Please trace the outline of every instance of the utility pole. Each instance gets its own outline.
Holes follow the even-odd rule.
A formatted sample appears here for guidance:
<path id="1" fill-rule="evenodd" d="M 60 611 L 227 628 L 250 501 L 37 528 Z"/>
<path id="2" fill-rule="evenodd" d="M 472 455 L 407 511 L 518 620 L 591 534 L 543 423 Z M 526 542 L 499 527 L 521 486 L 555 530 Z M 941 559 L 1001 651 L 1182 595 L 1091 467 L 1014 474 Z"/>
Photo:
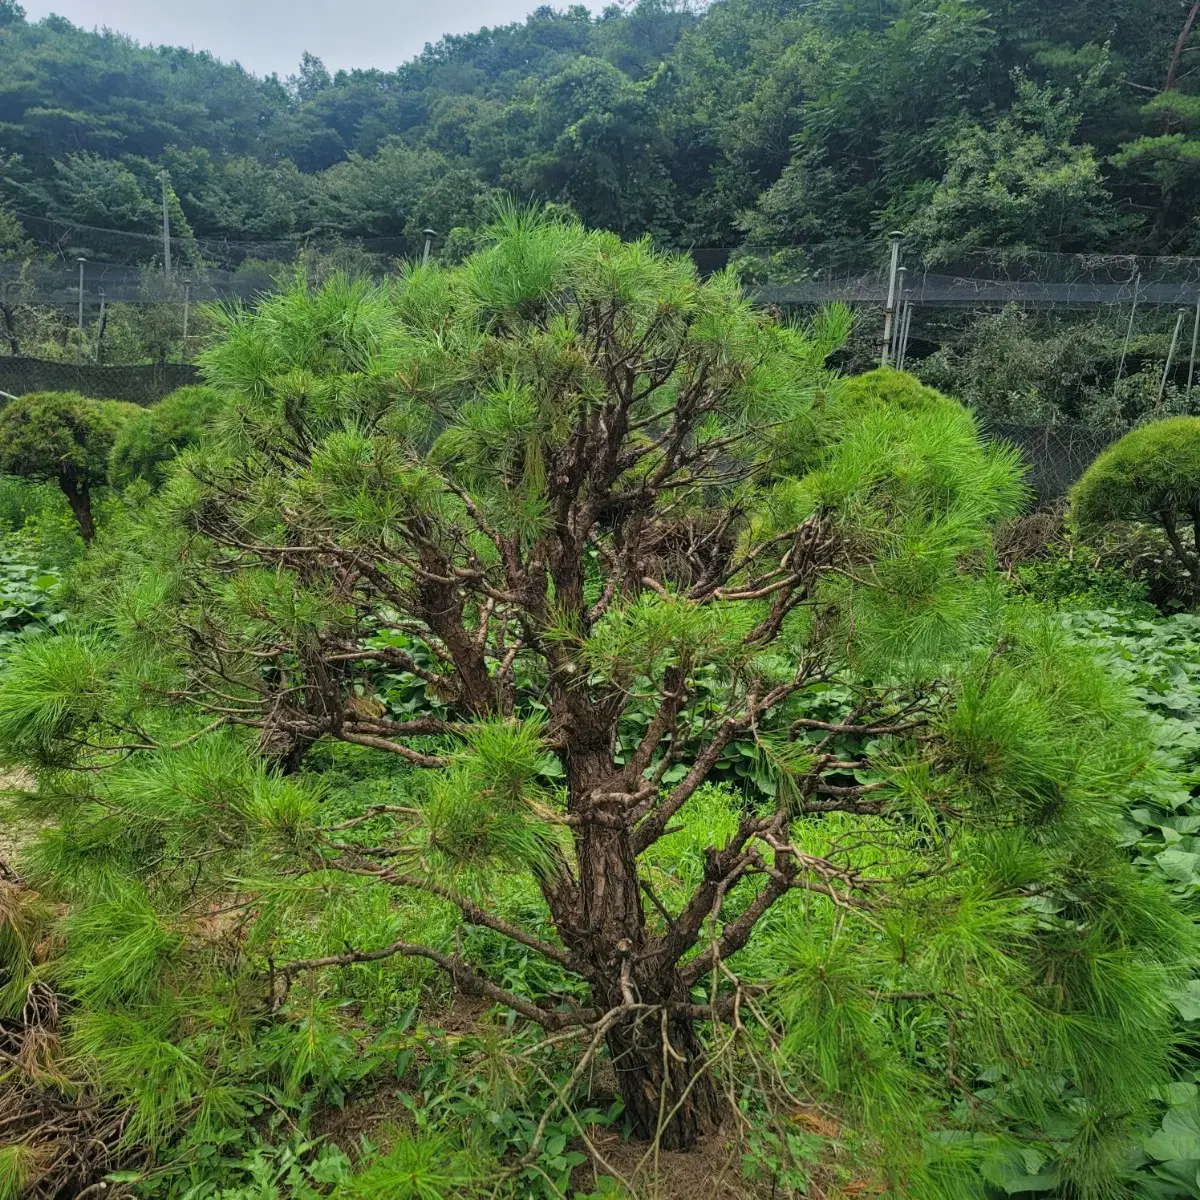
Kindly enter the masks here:
<path id="1" fill-rule="evenodd" d="M 171 272 L 171 256 L 168 196 L 169 174 L 165 169 L 159 173 L 159 177 L 162 187 L 162 216 L 163 238 L 164 272 L 168 277 Z"/>
<path id="2" fill-rule="evenodd" d="M 902 232 L 895 231 L 890 234 L 891 242 L 891 253 L 889 273 L 889 282 L 885 312 L 883 341 L 881 357 L 881 366 L 888 366 L 891 349 L 895 311 L 896 290 Z"/>
<path id="3" fill-rule="evenodd" d="M 427 228 L 423 231 L 425 238 L 422 260 L 422 266 L 427 265 L 429 260 L 432 241 L 436 234 L 435 230 Z"/>

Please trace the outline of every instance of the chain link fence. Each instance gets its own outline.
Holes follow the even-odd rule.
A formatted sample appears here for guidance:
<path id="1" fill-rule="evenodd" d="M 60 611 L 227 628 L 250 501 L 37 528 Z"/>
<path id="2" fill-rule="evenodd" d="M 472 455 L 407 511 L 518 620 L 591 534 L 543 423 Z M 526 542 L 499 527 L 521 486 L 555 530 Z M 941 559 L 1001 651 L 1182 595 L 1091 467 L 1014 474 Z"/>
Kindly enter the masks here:
<path id="1" fill-rule="evenodd" d="M 1108 431 L 1079 426 L 1045 425 L 1022 425 L 1003 422 L 987 422 L 985 432 L 992 437 L 1008 442 L 1017 448 L 1028 465 L 1026 480 L 1038 506 L 1045 506 L 1063 498 L 1099 454 L 1120 436 L 1119 430 Z"/>
<path id="2" fill-rule="evenodd" d="M 177 389 L 200 382 L 199 369 L 189 364 L 166 363 L 125 366 L 102 366 L 49 361 L 22 357 L 0 356 L 0 391 L 11 397 L 37 392 L 76 392 L 92 398 L 122 400 L 145 406 L 156 402 Z"/>

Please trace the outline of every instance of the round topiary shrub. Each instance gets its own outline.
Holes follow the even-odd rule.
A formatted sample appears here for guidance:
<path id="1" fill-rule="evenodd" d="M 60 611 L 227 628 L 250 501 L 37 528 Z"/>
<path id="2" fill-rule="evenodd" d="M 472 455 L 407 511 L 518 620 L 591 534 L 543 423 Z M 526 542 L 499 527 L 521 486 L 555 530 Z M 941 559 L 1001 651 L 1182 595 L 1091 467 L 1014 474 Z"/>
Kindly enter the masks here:
<path id="1" fill-rule="evenodd" d="M 1075 521 L 1083 527 L 1123 522 L 1158 524 L 1165 532 L 1173 551 L 1191 576 L 1196 597 L 1200 598 L 1200 437 L 1200 417 L 1181 416 L 1157 421 L 1135 429 L 1100 454 L 1071 491 L 1071 511 Z M 1186 540 L 1180 528 L 1184 522 L 1191 524 L 1191 538 Z"/>
<path id="2" fill-rule="evenodd" d="M 876 405 L 883 405 L 911 412 L 927 412 L 943 409 L 947 406 L 961 407 L 957 401 L 924 384 L 913 375 L 888 367 L 883 367 L 840 381 L 836 391 L 836 402 L 842 408 L 850 411 Z"/>
<path id="3" fill-rule="evenodd" d="M 93 488 L 106 482 L 109 454 L 122 426 L 141 411 L 137 405 L 117 401 L 89 399 L 75 393 L 30 393 L 8 404 L 0 414 L 0 473 L 56 482 L 68 499 L 85 542 L 95 536 L 90 494 Z"/>
<path id="4" fill-rule="evenodd" d="M 168 463 L 182 450 L 198 443 L 212 427 L 223 404 L 222 394 L 210 387 L 190 386 L 175 391 L 153 406 L 142 410 L 121 428 L 113 446 L 109 462 L 109 480 L 117 487 L 141 479 L 156 487 L 162 483 Z"/>

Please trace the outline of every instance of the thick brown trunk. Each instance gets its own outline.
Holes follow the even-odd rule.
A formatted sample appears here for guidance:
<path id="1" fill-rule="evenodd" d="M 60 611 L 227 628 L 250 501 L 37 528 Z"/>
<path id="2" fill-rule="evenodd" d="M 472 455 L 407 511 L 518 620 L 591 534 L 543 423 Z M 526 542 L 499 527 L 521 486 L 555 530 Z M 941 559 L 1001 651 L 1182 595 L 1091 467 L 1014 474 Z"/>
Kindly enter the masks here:
<path id="1" fill-rule="evenodd" d="M 1193 551 L 1185 546 L 1179 533 L 1174 513 L 1168 510 L 1158 513 L 1158 519 L 1166 534 L 1175 554 L 1192 579 L 1193 607 L 1200 607 L 1200 542 Z M 1200 529 L 1196 533 L 1200 537 Z"/>
<path id="2" fill-rule="evenodd" d="M 90 489 L 85 482 L 69 478 L 62 478 L 59 482 L 75 516 L 82 537 L 86 544 L 94 539 L 95 530 L 90 500 Z"/>
<path id="3" fill-rule="evenodd" d="M 315 741 L 314 737 L 302 734 L 288 728 L 268 723 L 262 730 L 258 740 L 258 754 L 283 774 L 292 774 L 299 770 L 305 755 Z"/>
<path id="4" fill-rule="evenodd" d="M 613 1027 L 606 1039 L 621 1095 L 635 1136 L 648 1142 L 657 1139 L 664 1150 L 688 1150 L 720 1123 L 721 1101 L 710 1070 L 705 1069 L 705 1052 L 692 1019 L 660 1008 L 643 1012 Z"/>
<path id="5" fill-rule="evenodd" d="M 635 855 L 610 757 L 595 741 L 584 749 L 585 735 L 568 752 L 568 773 L 576 810 L 586 817 L 578 834 L 579 926 L 569 940 L 582 962 L 596 1001 L 608 1011 L 629 1004 L 632 1012 L 612 1027 L 606 1039 L 620 1089 L 635 1135 L 646 1140 L 658 1138 L 663 1149 L 686 1150 L 719 1123 L 719 1097 L 709 1071 L 702 1070 L 705 1054 L 692 1020 L 667 1006 L 689 1003 L 690 997 L 672 962 L 657 961 L 646 953 L 649 944 Z"/>
<path id="6" fill-rule="evenodd" d="M 1176 75 L 1181 56 L 1198 14 L 1200 14 L 1200 0 L 1196 0 L 1191 7 L 1174 48 L 1169 64 L 1166 80 L 1163 91 L 1168 92 L 1174 89 Z"/>

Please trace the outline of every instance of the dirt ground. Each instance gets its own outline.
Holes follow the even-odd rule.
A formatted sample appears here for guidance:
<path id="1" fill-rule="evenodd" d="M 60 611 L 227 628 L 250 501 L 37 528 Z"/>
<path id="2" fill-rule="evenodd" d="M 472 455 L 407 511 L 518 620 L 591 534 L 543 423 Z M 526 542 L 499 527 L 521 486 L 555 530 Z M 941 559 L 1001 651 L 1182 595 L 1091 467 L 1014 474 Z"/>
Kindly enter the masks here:
<path id="1" fill-rule="evenodd" d="M 741 1154 L 736 1146 L 719 1132 L 706 1139 L 692 1153 L 661 1152 L 656 1159 L 647 1153 L 647 1145 L 626 1140 L 615 1130 L 595 1130 L 592 1143 L 603 1162 L 585 1164 L 573 1172 L 573 1190 L 585 1193 L 596 1187 L 595 1178 L 611 1173 L 630 1182 L 635 1200 L 767 1200 L 774 1195 L 770 1183 L 750 1184 L 741 1178 Z M 317 1116 L 314 1131 L 340 1145 L 353 1158 L 360 1138 L 365 1136 L 376 1144 L 386 1140 L 386 1127 L 405 1124 L 407 1112 L 399 1097 L 405 1086 L 393 1080 L 379 1085 L 377 1089 L 348 1103 L 345 1109 Z M 813 1189 L 809 1200 L 820 1200 L 825 1193 Z M 580 1143 L 572 1148 L 587 1152 Z"/>
<path id="2" fill-rule="evenodd" d="M 656 1158 L 645 1144 L 628 1141 L 613 1131 L 598 1131 L 593 1145 L 613 1172 L 630 1183 L 638 1200 L 765 1200 L 773 1194 L 770 1184 L 754 1185 L 741 1178 L 741 1151 L 719 1131 L 704 1140 L 691 1153 L 661 1151 Z M 592 1167 L 579 1168 L 578 1186 L 586 1187 L 591 1183 Z M 595 1173 L 604 1174 L 604 1168 L 598 1165 Z"/>
<path id="3" fill-rule="evenodd" d="M 18 860 L 23 849 L 37 832 L 39 828 L 38 824 L 22 823 L 17 821 L 4 801 L 6 792 L 25 789 L 32 786 L 32 779 L 20 771 L 6 774 L 0 773 L 0 879 L 19 877 Z"/>
<path id="4" fill-rule="evenodd" d="M 728 1133 L 720 1130 L 706 1139 L 693 1151 L 685 1153 L 662 1151 L 655 1157 L 644 1143 L 627 1141 L 618 1130 L 596 1127 L 590 1132 L 595 1159 L 579 1138 L 574 1140 L 571 1148 L 589 1155 L 589 1161 L 573 1171 L 571 1192 L 586 1194 L 596 1188 L 598 1176 L 615 1176 L 631 1185 L 633 1200 L 778 1200 L 785 1193 L 767 1181 L 751 1183 L 742 1178 L 742 1149 Z M 410 1125 L 409 1113 L 400 1096 L 415 1085 L 414 1075 L 401 1080 L 384 1079 L 348 1100 L 344 1108 L 314 1113 L 313 1133 L 337 1144 L 354 1159 L 364 1136 L 376 1145 L 387 1144 L 390 1130 Z M 456 996 L 447 1008 L 426 1014 L 429 1027 L 453 1035 L 473 1032 L 485 1018 L 490 1006 L 486 1001 Z M 824 1200 L 861 1195 L 854 1188 L 829 1192 L 823 1184 L 819 1168 L 807 1191 L 807 1200 Z M 610 1082 L 602 1071 L 594 1082 L 601 1091 Z"/>

